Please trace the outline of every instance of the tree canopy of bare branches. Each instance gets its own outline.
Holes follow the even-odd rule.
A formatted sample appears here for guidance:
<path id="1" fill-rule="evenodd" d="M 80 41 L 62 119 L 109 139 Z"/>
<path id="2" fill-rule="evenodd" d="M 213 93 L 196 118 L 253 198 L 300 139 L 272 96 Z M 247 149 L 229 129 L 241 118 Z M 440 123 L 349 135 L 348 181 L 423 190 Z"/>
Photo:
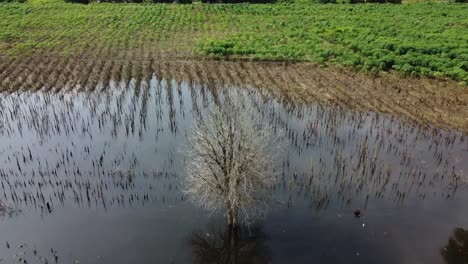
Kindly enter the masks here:
<path id="1" fill-rule="evenodd" d="M 186 164 L 186 170 L 185 193 L 197 204 L 208 209 L 215 210 L 225 208 L 229 225 L 234 228 L 241 222 L 248 225 L 254 217 L 263 213 L 271 198 L 271 187 L 274 183 L 276 178 L 273 166 L 273 154 L 278 145 L 276 141 L 278 133 L 269 125 L 263 122 L 261 114 L 250 99 L 245 96 L 238 95 L 234 96 L 230 95 L 225 98 L 222 103 L 201 114 L 193 128 L 188 134 L 189 149 Z"/>

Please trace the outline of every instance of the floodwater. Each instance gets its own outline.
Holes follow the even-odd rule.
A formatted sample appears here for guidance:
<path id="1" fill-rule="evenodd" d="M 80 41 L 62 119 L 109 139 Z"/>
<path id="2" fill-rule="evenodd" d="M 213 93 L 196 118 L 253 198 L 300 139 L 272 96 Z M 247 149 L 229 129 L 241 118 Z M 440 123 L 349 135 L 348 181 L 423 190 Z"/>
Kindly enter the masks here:
<path id="1" fill-rule="evenodd" d="M 0 95 L 0 201 L 11 209 L 0 211 L 0 263 L 306 263 L 468 263 L 468 137 L 456 131 L 446 131 L 406 123 L 382 114 L 350 111 L 335 107 L 284 101 L 252 87 L 210 87 L 153 78 L 150 82 L 119 84 L 92 92 L 43 92 Z M 193 123 L 196 114 L 222 99 L 227 90 L 250 97 L 267 122 L 282 130 L 284 150 L 276 163 L 277 181 L 272 191 L 274 200 L 268 213 L 251 227 L 234 234 L 226 230 L 223 212 L 212 213 L 193 206 L 181 191 L 184 174 L 184 152 L 187 131 Z M 362 212 L 358 218 L 353 212 L 358 209 Z"/>

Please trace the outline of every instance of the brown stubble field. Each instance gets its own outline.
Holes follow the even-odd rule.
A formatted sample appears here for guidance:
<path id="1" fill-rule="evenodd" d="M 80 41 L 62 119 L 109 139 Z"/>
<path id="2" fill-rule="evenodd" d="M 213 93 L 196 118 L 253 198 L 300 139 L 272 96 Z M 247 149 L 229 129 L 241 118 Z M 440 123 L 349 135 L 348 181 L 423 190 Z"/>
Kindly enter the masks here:
<path id="1" fill-rule="evenodd" d="M 152 59 L 115 59 L 68 57 L 37 55 L 19 59 L 3 58 L 0 62 L 0 92 L 5 93 L 24 92 L 41 90 L 46 91 L 50 90 L 57 91 L 75 90 L 92 91 L 100 87 L 106 89 L 111 79 L 126 85 L 133 79 L 138 84 L 142 81 L 148 81 L 154 73 L 158 80 L 164 79 L 203 85 L 215 89 L 217 85 L 248 86 L 266 90 L 286 100 L 332 104 L 358 110 L 381 112 L 404 118 L 413 122 L 445 128 L 456 128 L 464 132 L 468 132 L 468 92 L 453 80 L 438 80 L 425 77 L 418 78 L 406 77 L 394 72 L 373 75 L 335 66 L 325 67 L 312 63 L 260 62 L 236 60 L 213 60 L 193 57 L 189 58 L 168 55 L 163 53 Z M 137 55 L 133 51 L 129 56 Z"/>

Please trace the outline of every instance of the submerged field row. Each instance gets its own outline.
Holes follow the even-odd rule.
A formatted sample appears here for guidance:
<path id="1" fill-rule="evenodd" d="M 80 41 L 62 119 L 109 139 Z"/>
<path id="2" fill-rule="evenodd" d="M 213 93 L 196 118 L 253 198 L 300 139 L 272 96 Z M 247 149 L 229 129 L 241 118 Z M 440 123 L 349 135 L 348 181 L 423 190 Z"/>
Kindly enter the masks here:
<path id="1" fill-rule="evenodd" d="M 288 146 L 288 154 L 275 164 L 278 180 L 271 190 L 280 201 L 287 201 L 288 206 L 299 200 L 308 200 L 319 209 L 335 199 L 348 206 L 354 201 L 382 199 L 399 203 L 408 198 L 453 197 L 458 189 L 467 187 L 467 179 L 463 173 L 464 163 L 452 156 L 463 151 L 467 136 L 456 131 L 444 131 L 417 126 L 408 126 L 403 122 L 378 113 L 367 113 L 307 103 L 280 101 L 265 90 L 221 86 L 216 89 L 200 85 L 179 84 L 169 80 L 158 80 L 153 76 L 143 88 L 133 82 L 123 87 L 113 84 L 112 93 L 91 92 L 87 93 L 59 93 L 39 92 L 31 94 L 13 94 L 0 97 L 0 134 L 5 140 L 0 143 L 0 153 L 6 164 L 0 171 L 0 183 L 11 188 L 0 188 L 0 195 L 12 204 L 44 211 L 72 203 L 82 206 L 97 207 L 144 206 L 148 204 L 177 205 L 185 201 L 180 180 L 185 175 L 182 164 L 186 154 L 178 149 L 183 148 L 186 134 L 198 115 L 217 102 L 222 104 L 226 96 L 244 96 L 262 116 L 261 122 L 269 122 L 276 131 L 284 131 L 279 143 Z M 44 144 L 36 144 L 28 140 L 37 138 Z M 415 156 L 415 151 L 423 151 L 423 157 Z"/>
<path id="2" fill-rule="evenodd" d="M 314 64 L 306 63 L 273 63 L 184 60 L 157 60 L 159 61 L 82 59 L 51 57 L 30 57 L 26 59 L 8 59 L 0 61 L 0 92 L 9 93 L 39 91 L 65 91 L 70 90 L 89 91 L 110 89 L 110 83 L 116 83 L 126 88 L 131 82 L 138 90 L 155 76 L 159 80 L 166 80 L 206 86 L 213 91 L 223 86 L 252 87 L 267 91 L 287 101 L 329 103 L 355 109 L 389 113 L 395 116 L 402 116 L 419 123 L 435 125 L 441 127 L 453 127 L 465 132 L 468 131 L 466 116 L 468 116 L 468 94 L 454 82 L 425 79 L 403 78 L 396 74 L 382 74 L 378 76 L 371 76 L 344 69 L 330 68 L 322 68 Z"/>

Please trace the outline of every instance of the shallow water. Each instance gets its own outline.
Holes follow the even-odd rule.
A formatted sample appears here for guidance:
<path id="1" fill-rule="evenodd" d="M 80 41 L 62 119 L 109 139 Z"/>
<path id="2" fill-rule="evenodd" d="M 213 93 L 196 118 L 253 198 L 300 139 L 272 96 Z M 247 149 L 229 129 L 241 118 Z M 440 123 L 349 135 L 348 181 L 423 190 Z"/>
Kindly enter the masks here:
<path id="1" fill-rule="evenodd" d="M 180 263 L 311 263 L 468 263 L 466 248 L 468 233 L 464 234 L 465 248 L 447 242 L 452 237 L 463 240 L 463 231 L 455 228 L 468 228 L 468 137 L 455 131 L 444 131 L 406 123 L 382 114 L 357 112 L 334 107 L 283 101 L 260 90 L 248 87 L 208 87 L 153 78 L 149 83 L 112 84 L 110 88 L 94 92 L 43 92 L 0 95 L 0 200 L 18 210 L 0 215 L 0 263 L 17 263 L 26 259 L 28 263 Z M 233 236 L 224 229 L 225 219 L 221 213 L 211 213 L 195 207 L 182 194 L 185 136 L 197 113 L 221 100 L 227 90 L 246 94 L 253 100 L 267 122 L 284 131 L 283 143 L 285 149 L 276 163 L 277 179 L 273 192 L 274 201 L 268 214 L 249 230 L 242 230 L 237 234 L 235 248 L 230 242 Z M 360 207 L 362 217 L 356 218 L 353 212 Z"/>

